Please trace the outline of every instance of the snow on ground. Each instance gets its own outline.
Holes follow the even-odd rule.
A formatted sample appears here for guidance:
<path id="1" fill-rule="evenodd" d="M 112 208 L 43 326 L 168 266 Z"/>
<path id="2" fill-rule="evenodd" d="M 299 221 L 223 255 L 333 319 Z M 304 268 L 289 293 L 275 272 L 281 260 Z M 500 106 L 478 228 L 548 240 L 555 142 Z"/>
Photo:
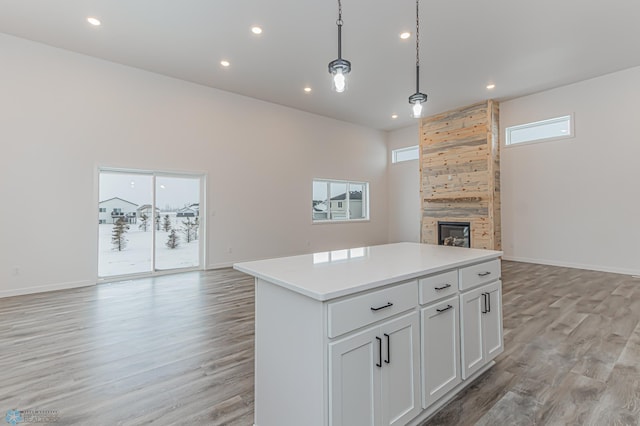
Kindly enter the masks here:
<path id="1" fill-rule="evenodd" d="M 114 224 L 99 224 L 99 258 L 98 273 L 100 277 L 150 272 L 152 267 L 151 262 L 151 249 L 152 233 L 150 224 L 146 232 L 139 228 L 140 221 L 136 224 L 129 224 L 129 229 L 124 236 L 128 241 L 123 251 L 115 249 L 111 242 L 111 236 Z M 160 270 L 191 267 L 196 267 L 199 263 L 199 240 L 186 243 L 186 237 L 181 231 L 183 218 L 176 218 L 174 213 L 169 213 L 172 225 L 179 238 L 179 246 L 173 250 L 165 246 L 170 232 L 156 231 L 156 269 Z M 167 213 L 162 213 L 161 223 Z"/>

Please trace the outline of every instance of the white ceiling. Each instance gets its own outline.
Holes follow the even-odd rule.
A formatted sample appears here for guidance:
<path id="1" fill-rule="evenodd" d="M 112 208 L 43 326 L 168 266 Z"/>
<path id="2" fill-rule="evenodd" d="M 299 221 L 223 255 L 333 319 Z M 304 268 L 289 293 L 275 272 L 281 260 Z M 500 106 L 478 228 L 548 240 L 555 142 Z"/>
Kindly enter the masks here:
<path id="1" fill-rule="evenodd" d="M 389 130 L 410 125 L 408 96 L 415 91 L 415 0 L 343 0 L 343 57 L 353 62 L 346 93 L 332 93 L 326 64 L 337 57 L 336 0 L 3 0 L 0 4 L 0 32 L 150 71 L 373 128 Z M 430 96 L 424 112 L 429 115 L 490 98 L 504 100 L 639 65 L 640 2 L 635 0 L 421 0 L 421 90 Z M 104 25 L 94 28 L 85 21 L 88 16 L 98 17 Z M 265 29 L 262 35 L 256 37 L 249 28 L 257 23 Z M 407 41 L 400 40 L 399 33 L 408 30 L 413 36 Z M 232 62 L 228 70 L 218 65 L 221 58 Z M 490 92 L 485 85 L 495 82 L 496 88 Z M 314 89 L 309 95 L 302 90 L 307 85 Z"/>

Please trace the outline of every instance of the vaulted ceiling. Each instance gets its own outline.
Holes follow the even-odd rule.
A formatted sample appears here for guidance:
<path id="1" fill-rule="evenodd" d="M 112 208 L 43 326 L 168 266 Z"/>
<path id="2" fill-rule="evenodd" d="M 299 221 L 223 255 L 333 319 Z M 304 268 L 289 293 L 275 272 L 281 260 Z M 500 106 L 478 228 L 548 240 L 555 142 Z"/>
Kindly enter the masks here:
<path id="1" fill-rule="evenodd" d="M 326 64 L 337 57 L 337 1 L 321 0 L 2 0 L 0 7 L 0 32 L 126 65 L 373 128 L 389 130 L 412 124 L 407 97 L 415 92 L 415 0 L 343 0 L 343 57 L 353 62 L 346 93 L 332 93 Z M 421 90 L 430 96 L 424 112 L 429 115 L 490 98 L 505 100 L 639 65 L 638 44 L 640 37 L 640 2 L 628 0 L 591 1 L 579 0 L 420 0 Z M 97 28 L 86 22 L 90 15 L 102 20 Z M 263 33 L 257 36 L 249 30 L 255 25 L 262 26 Z M 412 33 L 407 41 L 398 37 L 403 30 Z M 228 60 L 231 66 L 221 67 L 220 60 Z M 496 84 L 494 89 L 486 89 L 487 84 Z"/>

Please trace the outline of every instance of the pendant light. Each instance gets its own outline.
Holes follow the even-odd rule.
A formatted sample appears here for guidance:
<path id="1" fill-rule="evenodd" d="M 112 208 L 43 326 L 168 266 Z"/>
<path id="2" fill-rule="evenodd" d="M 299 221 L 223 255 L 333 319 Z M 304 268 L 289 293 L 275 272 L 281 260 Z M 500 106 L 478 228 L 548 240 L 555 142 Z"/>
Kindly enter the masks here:
<path id="1" fill-rule="evenodd" d="M 427 95 L 419 92 L 419 78 L 420 76 L 419 71 L 420 67 L 419 44 L 419 0 L 416 0 L 416 92 L 408 97 L 409 103 L 413 105 L 411 117 L 416 118 L 422 118 L 422 106 L 427 100 Z"/>
<path id="2" fill-rule="evenodd" d="M 340 93 L 345 91 L 346 87 L 346 75 L 351 71 L 351 64 L 349 61 L 342 58 L 341 39 L 341 33 L 343 21 L 342 20 L 342 13 L 341 0 L 338 0 L 338 20 L 336 21 L 338 29 L 338 58 L 332 61 L 328 65 L 328 69 L 332 76 L 332 89 Z"/>

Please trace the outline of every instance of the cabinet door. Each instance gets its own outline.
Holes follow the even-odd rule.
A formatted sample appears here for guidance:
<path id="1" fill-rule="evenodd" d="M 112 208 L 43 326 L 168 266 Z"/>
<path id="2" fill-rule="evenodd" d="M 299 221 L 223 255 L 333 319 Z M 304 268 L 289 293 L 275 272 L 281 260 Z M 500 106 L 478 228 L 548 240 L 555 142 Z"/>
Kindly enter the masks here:
<path id="1" fill-rule="evenodd" d="M 381 426 L 380 401 L 380 365 L 385 365 L 381 359 L 382 351 L 382 341 L 378 334 L 378 326 L 330 344 L 329 345 L 329 397 L 330 425 L 335 426 Z"/>
<path id="2" fill-rule="evenodd" d="M 462 378 L 466 379 L 479 369 L 485 364 L 484 359 L 485 352 L 483 338 L 483 326 L 482 322 L 484 314 L 484 295 L 485 289 L 483 287 L 461 294 L 460 299 L 461 343 Z"/>
<path id="3" fill-rule="evenodd" d="M 425 409 L 461 382 L 459 336 L 459 296 L 455 296 L 421 310 L 422 332 L 422 405 Z"/>
<path id="4" fill-rule="evenodd" d="M 418 312 L 413 312 L 380 325 L 380 336 L 383 340 L 383 359 L 381 373 L 381 404 L 383 420 L 381 424 L 386 425 L 404 426 L 421 412 L 420 402 L 419 343 L 419 325 Z"/>
<path id="5" fill-rule="evenodd" d="M 483 329 L 485 353 L 485 362 L 490 361 L 504 350 L 503 341 L 502 316 L 501 281 L 499 281 L 482 288 L 488 299 L 488 306 L 487 313 L 483 315 Z"/>

